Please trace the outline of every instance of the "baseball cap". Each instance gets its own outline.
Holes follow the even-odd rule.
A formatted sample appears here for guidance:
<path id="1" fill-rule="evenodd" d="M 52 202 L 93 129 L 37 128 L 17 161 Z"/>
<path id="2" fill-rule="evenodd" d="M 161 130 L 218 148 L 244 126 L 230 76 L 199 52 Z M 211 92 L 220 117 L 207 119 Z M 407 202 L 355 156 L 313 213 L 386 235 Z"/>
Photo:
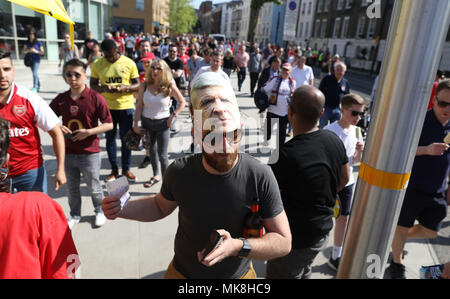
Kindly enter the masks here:
<path id="1" fill-rule="evenodd" d="M 156 58 L 154 54 L 151 52 L 146 52 L 146 54 L 145 52 L 143 56 L 142 56 L 140 61 L 148 61 L 152 60 Z"/>
<path id="2" fill-rule="evenodd" d="M 280 67 L 288 70 L 291 70 L 292 68 L 291 64 L 289 63 L 285 63 Z"/>

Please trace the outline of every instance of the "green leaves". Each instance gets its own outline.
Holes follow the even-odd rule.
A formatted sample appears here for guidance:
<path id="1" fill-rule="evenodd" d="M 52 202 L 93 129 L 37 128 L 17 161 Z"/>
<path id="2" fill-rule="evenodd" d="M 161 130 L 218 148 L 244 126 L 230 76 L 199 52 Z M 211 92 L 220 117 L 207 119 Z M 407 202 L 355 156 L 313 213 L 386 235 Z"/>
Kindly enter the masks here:
<path id="1" fill-rule="evenodd" d="M 174 35 L 191 32 L 193 28 L 197 22 L 197 16 L 193 7 L 190 0 L 170 0 L 169 5 L 169 19 L 168 19 L 170 31 Z"/>

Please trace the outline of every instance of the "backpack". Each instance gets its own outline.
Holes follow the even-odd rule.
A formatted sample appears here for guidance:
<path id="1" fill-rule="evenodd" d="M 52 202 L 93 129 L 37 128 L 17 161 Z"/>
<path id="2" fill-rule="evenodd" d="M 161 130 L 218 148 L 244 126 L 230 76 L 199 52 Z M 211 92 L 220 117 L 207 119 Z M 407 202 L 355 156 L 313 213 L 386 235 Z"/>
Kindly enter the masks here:
<path id="1" fill-rule="evenodd" d="M 32 53 L 27 53 L 24 58 L 24 62 L 25 66 L 30 67 L 32 66 L 33 60 Z"/>
<path id="2" fill-rule="evenodd" d="M 255 91 L 254 96 L 254 101 L 255 105 L 260 111 L 261 112 L 265 110 L 269 107 L 269 99 L 266 93 L 263 91 L 259 89 Z"/>

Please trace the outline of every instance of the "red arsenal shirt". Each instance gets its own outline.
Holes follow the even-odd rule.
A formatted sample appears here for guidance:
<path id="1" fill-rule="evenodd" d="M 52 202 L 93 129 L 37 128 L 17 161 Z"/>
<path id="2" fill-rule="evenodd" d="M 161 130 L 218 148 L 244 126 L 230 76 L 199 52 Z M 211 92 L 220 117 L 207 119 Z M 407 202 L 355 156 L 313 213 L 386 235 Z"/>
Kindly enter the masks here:
<path id="1" fill-rule="evenodd" d="M 64 213 L 60 205 L 46 194 L 39 192 L 20 192 L 16 194 L 0 193 L 0 279 L 32 279 L 71 278 L 80 264 L 80 260 Z"/>
<path id="2" fill-rule="evenodd" d="M 29 170 L 42 166 L 43 161 L 41 144 L 38 127 L 44 131 L 48 132 L 60 123 L 59 119 L 44 100 L 36 94 L 21 86 L 13 83 L 11 93 L 5 105 L 0 104 L 0 117 L 10 122 L 10 127 L 9 131 L 10 139 L 9 155 L 10 153 L 9 168 L 9 173 L 11 177 L 15 177 L 25 173 Z"/>
<path id="3" fill-rule="evenodd" d="M 105 123 L 112 123 L 112 118 L 105 99 L 102 95 L 91 89 L 86 86 L 80 97 L 76 100 L 72 99 L 70 90 L 64 93 L 59 94 L 50 104 L 50 106 L 56 114 L 58 116 L 62 116 L 63 125 L 67 127 L 73 132 L 79 129 L 90 129 L 98 126 L 98 122 Z M 65 139 L 66 154 L 85 154 L 96 153 L 101 151 L 99 143 L 99 139 L 97 135 L 92 135 L 83 140 L 75 142 L 70 139 Z"/>

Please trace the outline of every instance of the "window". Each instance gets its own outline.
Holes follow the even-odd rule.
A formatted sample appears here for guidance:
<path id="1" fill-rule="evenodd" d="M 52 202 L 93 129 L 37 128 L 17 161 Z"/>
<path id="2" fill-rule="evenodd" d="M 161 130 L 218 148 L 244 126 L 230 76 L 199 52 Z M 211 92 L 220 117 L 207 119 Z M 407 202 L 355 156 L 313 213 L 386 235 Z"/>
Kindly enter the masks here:
<path id="1" fill-rule="evenodd" d="M 309 2 L 308 5 L 308 13 L 307 11 L 308 15 L 311 14 L 312 8 L 312 2 Z"/>
<path id="2" fill-rule="evenodd" d="M 345 38 L 347 37 L 349 24 L 350 17 L 345 17 L 343 21 L 342 29 L 341 34 L 341 38 Z"/>
<path id="3" fill-rule="evenodd" d="M 320 37 L 323 38 L 324 38 L 326 34 L 327 24 L 327 19 L 323 19 L 322 22 L 321 26 L 321 30 Z"/>
<path id="4" fill-rule="evenodd" d="M 317 12 L 320 13 L 322 12 L 323 8 L 324 0 L 318 0 Z"/>
<path id="5" fill-rule="evenodd" d="M 6 1 L 1 1 L 0 4 L 0 36 L 7 36 L 12 37 L 14 34 L 13 29 L 13 25 L 11 9 L 11 3 Z"/>
<path id="6" fill-rule="evenodd" d="M 338 0 L 337 6 L 337 10 L 342 10 L 343 8 L 343 1 L 345 0 Z"/>
<path id="7" fill-rule="evenodd" d="M 112 0 L 113 8 L 119 8 L 119 4 L 120 0 Z"/>
<path id="8" fill-rule="evenodd" d="M 334 26 L 333 34 L 333 38 L 338 38 L 341 31 L 341 18 L 336 18 Z"/>
<path id="9" fill-rule="evenodd" d="M 368 1 L 366 0 L 362 0 L 361 4 L 361 8 L 362 7 L 368 6 Z"/>
<path id="10" fill-rule="evenodd" d="M 320 20 L 316 20 L 315 25 L 314 35 L 315 37 L 319 37 L 320 27 Z"/>
<path id="11" fill-rule="evenodd" d="M 353 0 L 346 0 L 346 4 L 345 9 L 351 9 Z"/>
<path id="12" fill-rule="evenodd" d="M 303 23 L 300 23 L 299 29 L 298 32 L 298 37 L 302 37 L 303 27 Z"/>
<path id="13" fill-rule="evenodd" d="M 375 36 L 376 24 L 376 20 L 374 17 L 373 19 L 369 19 L 369 21 L 367 33 L 367 37 L 369 38 L 373 38 Z"/>
<path id="14" fill-rule="evenodd" d="M 325 3 L 324 12 L 328 12 L 330 7 L 331 0 L 325 0 Z"/>
<path id="15" fill-rule="evenodd" d="M 365 16 L 360 16 L 358 23 L 356 34 L 356 38 L 363 38 L 365 37 L 364 33 L 364 29 L 366 20 Z"/>
<path id="16" fill-rule="evenodd" d="M 308 21 L 305 25 L 304 37 L 307 38 L 309 37 L 309 23 Z"/>
<path id="17" fill-rule="evenodd" d="M 145 11 L 145 0 L 136 0 L 136 10 L 141 11 Z"/>

